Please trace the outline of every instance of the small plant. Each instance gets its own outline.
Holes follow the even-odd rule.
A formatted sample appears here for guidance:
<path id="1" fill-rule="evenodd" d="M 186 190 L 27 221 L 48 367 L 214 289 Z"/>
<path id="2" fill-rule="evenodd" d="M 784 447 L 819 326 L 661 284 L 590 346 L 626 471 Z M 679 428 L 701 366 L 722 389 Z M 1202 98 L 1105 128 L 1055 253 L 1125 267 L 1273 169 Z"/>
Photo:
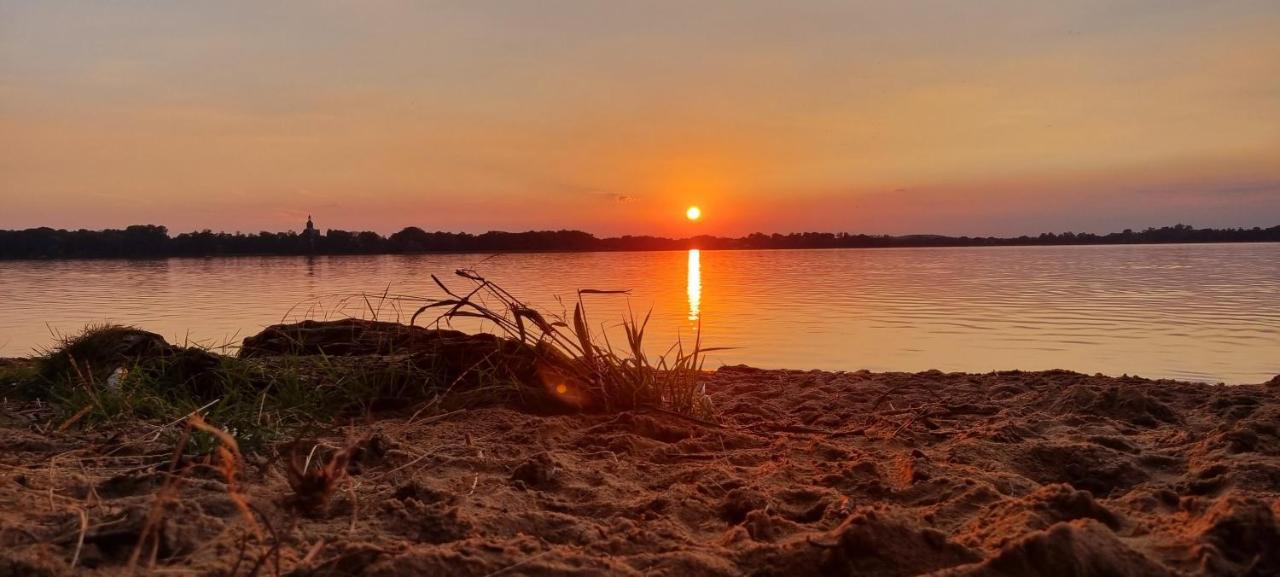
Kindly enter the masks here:
<path id="1" fill-rule="evenodd" d="M 304 459 L 297 450 L 299 443 L 293 443 L 286 469 L 286 479 L 294 494 L 293 503 L 303 512 L 312 515 L 320 514 L 327 510 L 329 501 L 339 482 L 347 477 L 347 467 L 353 452 L 359 445 L 335 452 L 322 462 L 313 467 L 312 462 L 316 446 Z"/>
<path id="2" fill-rule="evenodd" d="M 421 306 L 409 320 L 414 325 L 419 316 L 433 309 L 444 309 L 434 323 L 463 318 L 476 318 L 492 322 L 500 335 L 532 346 L 538 358 L 538 373 L 546 389 L 571 405 L 611 411 L 644 407 L 669 411 L 696 418 L 714 419 L 714 412 L 701 379 L 705 352 L 723 349 L 701 347 L 700 334 L 688 351 L 680 341 L 654 360 L 645 353 L 644 340 L 649 314 L 638 320 L 633 313 L 621 322 L 626 341 L 625 346 L 615 348 L 604 331 L 595 334 L 590 330 L 584 300 L 584 296 L 622 294 L 628 291 L 579 289 L 571 320 L 545 314 L 529 306 L 506 290 L 472 270 L 462 269 L 455 273 L 475 285 L 464 293 L 454 291 L 433 274 L 432 279 L 450 297 Z"/>

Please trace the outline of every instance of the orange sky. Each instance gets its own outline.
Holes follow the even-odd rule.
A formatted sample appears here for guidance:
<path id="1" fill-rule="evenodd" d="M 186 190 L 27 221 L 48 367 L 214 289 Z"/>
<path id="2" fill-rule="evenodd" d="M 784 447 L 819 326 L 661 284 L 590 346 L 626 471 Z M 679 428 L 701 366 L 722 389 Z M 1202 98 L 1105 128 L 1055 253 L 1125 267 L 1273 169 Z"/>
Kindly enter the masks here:
<path id="1" fill-rule="evenodd" d="M 1201 226 L 1276 225 L 1280 215 L 1280 2 L 1123 1 L 1007 2 L 662 2 L 633 6 L 597 2 L 461 3 L 416 6 L 407 3 L 209 2 L 160 6 L 139 2 L 4 2 L 0 8 L 0 229 L 40 226 L 103 228 L 147 221 L 179 231 L 201 228 L 250 231 L 296 229 L 310 212 L 321 227 L 394 231 L 406 225 L 448 230 L 576 228 L 600 234 L 729 234 L 815 230 L 887 233 L 1018 234 L 1049 230 L 1106 231 L 1185 222 Z M 682 219 L 686 205 L 701 204 L 706 217 L 695 226 Z"/>

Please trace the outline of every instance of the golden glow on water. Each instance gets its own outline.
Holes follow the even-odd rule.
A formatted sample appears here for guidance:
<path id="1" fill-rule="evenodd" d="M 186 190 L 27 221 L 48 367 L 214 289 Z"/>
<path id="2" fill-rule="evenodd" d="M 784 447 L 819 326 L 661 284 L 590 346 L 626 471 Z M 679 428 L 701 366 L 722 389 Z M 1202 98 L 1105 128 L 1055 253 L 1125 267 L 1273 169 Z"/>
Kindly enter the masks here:
<path id="1" fill-rule="evenodd" d="M 51 330 L 72 334 L 93 321 L 134 324 L 178 342 L 188 339 L 215 347 L 283 321 L 370 316 L 365 300 L 350 295 L 389 293 L 441 298 L 428 275 L 475 268 L 544 313 L 571 314 L 563 305 L 583 288 L 631 290 L 628 296 L 591 296 L 586 308 L 616 344 L 626 342 L 619 320 L 653 313 L 644 340 L 658 356 L 681 338 L 688 347 L 696 334 L 706 347 L 731 347 L 707 357 L 707 367 L 743 363 L 764 368 L 968 371 L 1062 369 L 1233 383 L 1262 383 L 1280 373 L 1280 301 L 1280 243 L 1209 245 L 1152 245 L 846 250 L 716 251 L 703 269 L 700 251 L 508 254 L 495 259 L 486 254 L 448 254 L 67 261 L 0 261 L 0 291 L 9 307 L 0 307 L 0 357 L 18 357 L 52 344 Z M 547 393 L 587 407 L 589 391 L 569 376 L 539 368 Z M 379 311 L 383 320 L 409 321 L 389 304 Z M 460 322 L 455 328 L 472 332 L 482 325 Z M 467 286 L 459 279 L 448 281 L 455 289 Z"/>
<path id="2" fill-rule="evenodd" d="M 688 307 L 689 313 L 687 318 L 691 321 L 698 321 L 701 310 L 701 296 L 702 290 L 700 260 L 700 251 L 697 249 L 690 249 L 688 253 L 688 262 L 687 269 L 688 273 L 687 284 Z"/>

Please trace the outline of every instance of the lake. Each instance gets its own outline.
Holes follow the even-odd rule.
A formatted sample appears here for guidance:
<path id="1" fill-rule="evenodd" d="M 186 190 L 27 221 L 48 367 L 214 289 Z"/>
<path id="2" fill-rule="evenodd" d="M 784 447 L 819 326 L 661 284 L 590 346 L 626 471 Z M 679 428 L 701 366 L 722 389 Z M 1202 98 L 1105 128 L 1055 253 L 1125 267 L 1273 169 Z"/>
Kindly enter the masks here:
<path id="1" fill-rule="evenodd" d="M 500 256 L 467 254 L 0 262 L 0 356 L 22 356 L 53 342 L 55 333 L 73 333 L 91 321 L 131 324 L 160 333 L 171 340 L 216 346 L 231 343 L 281 320 L 351 316 L 407 320 L 418 302 L 382 297 L 383 293 L 439 298 L 431 273 L 461 290 L 470 282 L 452 275 L 455 268 L 473 268 L 528 302 L 557 313 L 572 305 L 576 289 L 630 289 L 630 295 L 586 295 L 591 323 L 615 326 L 629 308 L 639 316 L 653 309 L 647 342 L 655 353 L 681 338 L 688 346 L 700 329 L 703 345 L 735 347 L 711 355 L 706 366 L 743 363 L 766 368 L 897 371 L 966 371 L 1068 369 L 1082 372 L 1233 383 L 1263 382 L 1280 372 L 1280 243 L 1035 247 L 505 254 Z"/>

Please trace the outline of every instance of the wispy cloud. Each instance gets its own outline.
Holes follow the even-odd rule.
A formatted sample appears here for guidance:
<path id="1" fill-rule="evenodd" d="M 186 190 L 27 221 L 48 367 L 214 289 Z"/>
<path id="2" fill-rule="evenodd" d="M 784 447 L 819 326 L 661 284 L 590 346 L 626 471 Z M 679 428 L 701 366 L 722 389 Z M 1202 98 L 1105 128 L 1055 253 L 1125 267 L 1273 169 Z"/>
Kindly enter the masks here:
<path id="1" fill-rule="evenodd" d="M 586 193 L 595 198 L 620 204 L 629 203 L 636 201 L 638 197 L 631 195 L 621 193 L 602 191 L 591 191 Z"/>

